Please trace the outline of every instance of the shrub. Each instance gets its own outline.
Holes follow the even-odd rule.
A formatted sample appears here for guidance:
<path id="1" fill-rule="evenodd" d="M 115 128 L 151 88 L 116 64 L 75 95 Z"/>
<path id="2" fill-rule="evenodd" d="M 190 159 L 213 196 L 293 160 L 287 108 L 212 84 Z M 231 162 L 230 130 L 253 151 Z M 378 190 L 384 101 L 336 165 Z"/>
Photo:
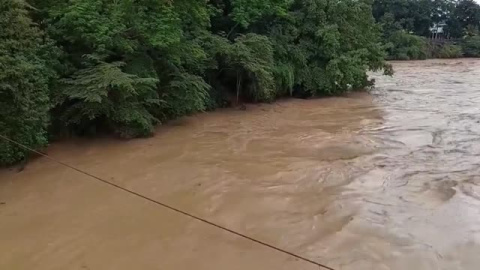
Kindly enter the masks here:
<path id="1" fill-rule="evenodd" d="M 468 57 L 480 57 L 480 36 L 478 35 L 474 35 L 476 36 L 472 36 L 466 37 L 462 43 L 462 47 L 464 55 Z"/>
<path id="2" fill-rule="evenodd" d="M 395 60 L 421 60 L 426 59 L 428 55 L 427 48 L 427 43 L 425 38 L 411 34 L 405 32 L 404 30 L 394 32 L 388 39 L 389 45 L 387 52 L 388 52 L 388 59 Z"/>
<path id="3" fill-rule="evenodd" d="M 462 57 L 463 53 L 462 52 L 462 47 L 458 45 L 446 44 L 442 46 L 441 46 L 439 51 L 433 56 L 436 58 L 457 58 Z"/>
<path id="4" fill-rule="evenodd" d="M 429 41 L 431 42 L 428 42 L 428 58 L 458 58 L 463 56 L 463 54 L 462 47 L 458 45 L 446 43 L 438 43 L 433 41 Z"/>

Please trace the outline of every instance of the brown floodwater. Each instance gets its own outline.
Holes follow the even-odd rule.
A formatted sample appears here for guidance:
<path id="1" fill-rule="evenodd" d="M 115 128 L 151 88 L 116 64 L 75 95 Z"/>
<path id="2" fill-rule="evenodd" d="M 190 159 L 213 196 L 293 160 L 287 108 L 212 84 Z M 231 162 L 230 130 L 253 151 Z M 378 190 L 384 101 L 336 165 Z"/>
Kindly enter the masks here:
<path id="1" fill-rule="evenodd" d="M 343 97 L 307 100 L 284 100 L 273 104 L 249 105 L 247 111 L 227 109 L 185 118 L 159 128 L 153 138 L 124 141 L 106 138 L 78 140 L 52 144 L 47 151 L 49 155 L 105 179 L 217 223 L 338 269 L 480 269 L 480 60 L 461 59 L 393 63 L 397 74 L 391 78 L 372 73 L 378 86 L 369 93 L 358 93 Z M 247 269 L 319 269 L 314 266 L 198 222 L 111 187 L 43 158 L 36 158 L 21 173 L 13 169 L 0 171 L 0 270 L 89 269 L 109 270 L 152 269 L 173 270 L 202 269 L 206 270 Z"/>

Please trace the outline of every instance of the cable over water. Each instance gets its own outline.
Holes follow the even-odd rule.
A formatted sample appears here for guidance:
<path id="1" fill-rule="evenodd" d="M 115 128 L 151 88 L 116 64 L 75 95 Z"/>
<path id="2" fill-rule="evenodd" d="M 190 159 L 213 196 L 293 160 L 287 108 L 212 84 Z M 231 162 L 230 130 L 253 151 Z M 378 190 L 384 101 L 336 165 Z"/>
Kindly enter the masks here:
<path id="1" fill-rule="evenodd" d="M 1 134 L 0 135 L 0 139 L 2 139 L 25 149 L 31 152 L 49 159 L 54 162 L 78 172 L 112 187 L 128 193 L 175 212 L 207 224 L 216 228 L 227 232 L 272 249 L 308 263 L 312 264 L 324 269 L 335 270 L 335 269 L 318 262 L 309 259 L 302 256 L 265 242 L 227 228 L 223 226 L 186 212 L 162 202 L 153 199 L 104 179 L 94 175 L 51 157 L 41 152 L 35 150 L 11 139 Z"/>

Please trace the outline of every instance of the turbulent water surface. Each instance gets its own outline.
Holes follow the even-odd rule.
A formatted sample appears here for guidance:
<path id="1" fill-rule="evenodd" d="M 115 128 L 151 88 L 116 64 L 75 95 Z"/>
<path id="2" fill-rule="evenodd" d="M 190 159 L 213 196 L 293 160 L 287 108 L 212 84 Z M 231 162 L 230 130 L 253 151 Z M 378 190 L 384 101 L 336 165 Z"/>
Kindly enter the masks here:
<path id="1" fill-rule="evenodd" d="M 159 128 L 153 138 L 124 141 L 111 139 L 79 140 L 53 144 L 47 151 L 51 156 L 103 178 L 217 223 L 338 269 L 480 269 L 480 61 L 464 59 L 393 63 L 397 73 L 393 78 L 373 74 L 378 86 L 369 93 L 354 94 L 345 97 L 310 100 L 287 100 L 272 104 L 248 106 L 247 111 L 223 110 L 189 117 Z M 311 265 L 188 218 L 116 189 L 43 158 L 36 158 L 21 172 L 12 169 L 0 171 L 0 269 L 13 270 L 89 269 L 108 270 L 152 269 L 173 270 L 202 269 L 206 270 L 247 269 L 319 269 Z"/>

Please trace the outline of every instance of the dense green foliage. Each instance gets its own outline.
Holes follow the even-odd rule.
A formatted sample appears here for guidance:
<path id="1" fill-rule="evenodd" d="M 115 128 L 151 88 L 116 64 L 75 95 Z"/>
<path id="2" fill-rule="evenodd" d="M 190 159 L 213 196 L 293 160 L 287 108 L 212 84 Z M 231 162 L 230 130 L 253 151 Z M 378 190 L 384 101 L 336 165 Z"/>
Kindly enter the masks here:
<path id="1" fill-rule="evenodd" d="M 49 68 L 49 63 L 45 60 L 51 57 L 48 47 L 48 41 L 39 29 L 33 25 L 27 13 L 27 7 L 24 3 L 13 0 L 0 0 L 0 105 L 0 130 L 2 134 L 30 147 L 37 148 L 47 144 L 46 134 L 49 118 L 48 112 L 51 106 L 48 93 L 49 83 L 54 74 Z M 7 164 L 25 158 L 26 153 L 22 149 L 0 139 L 0 164 Z"/>
<path id="2" fill-rule="evenodd" d="M 480 29 L 480 5 L 473 0 L 462 0 L 455 3 L 454 8 L 450 10 L 448 18 L 446 19 L 447 25 L 447 31 L 449 35 L 455 38 L 461 38 L 467 35 L 471 34 L 472 29 Z"/>

